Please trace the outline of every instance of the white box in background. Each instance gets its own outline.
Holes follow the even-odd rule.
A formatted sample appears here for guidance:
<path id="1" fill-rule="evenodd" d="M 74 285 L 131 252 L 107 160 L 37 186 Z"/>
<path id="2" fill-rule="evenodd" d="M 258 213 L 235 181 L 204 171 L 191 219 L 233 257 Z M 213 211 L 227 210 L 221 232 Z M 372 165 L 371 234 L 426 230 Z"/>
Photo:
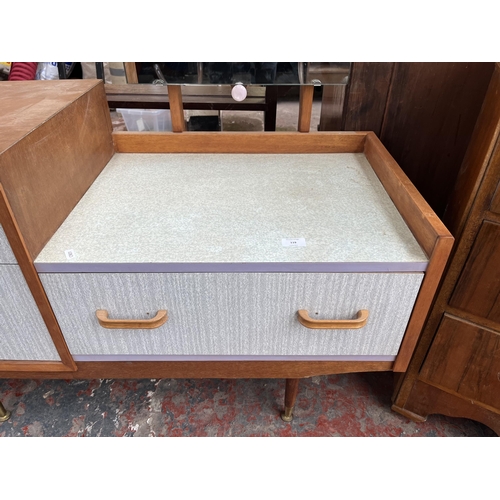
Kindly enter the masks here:
<path id="1" fill-rule="evenodd" d="M 117 112 L 121 113 L 124 119 L 128 131 L 172 131 L 172 127 L 170 111 L 165 109 L 129 109 L 117 108 Z"/>

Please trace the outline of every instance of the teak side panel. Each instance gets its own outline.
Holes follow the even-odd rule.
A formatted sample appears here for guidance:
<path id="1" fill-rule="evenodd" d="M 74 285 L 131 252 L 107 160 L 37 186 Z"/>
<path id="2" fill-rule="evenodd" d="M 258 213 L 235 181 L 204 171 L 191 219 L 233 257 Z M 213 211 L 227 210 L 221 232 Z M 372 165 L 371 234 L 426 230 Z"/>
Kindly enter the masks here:
<path id="1" fill-rule="evenodd" d="M 27 81 L 0 81 L 0 154 L 5 151 L 28 134 L 68 106 L 82 95 L 100 84 L 99 80 L 54 80 L 48 81 L 31 80 Z"/>
<path id="2" fill-rule="evenodd" d="M 432 256 L 438 237 L 452 238 L 450 233 L 409 179 L 385 148 L 375 134 L 367 133 L 364 152 L 369 162 L 415 237 L 428 257 Z"/>
<path id="3" fill-rule="evenodd" d="M 57 379 L 128 378 L 302 378 L 332 374 L 381 371 L 391 371 L 393 362 L 319 362 L 295 361 L 291 362 L 247 361 L 236 361 L 198 362 L 194 361 L 156 362 L 134 362 L 77 362 L 78 371 L 63 373 L 55 372 L 51 373 L 38 371 L 8 372 L 0 373 L 3 378 L 52 378 Z"/>
<path id="4" fill-rule="evenodd" d="M 10 243 L 13 252 L 42 317 L 46 325 L 53 342 L 62 362 L 43 364 L 43 367 L 48 370 L 75 370 L 76 366 L 73 360 L 45 292 L 23 239 L 14 215 L 10 207 L 2 186 L 0 183 L 0 222 Z M 10 366 L 18 366 L 20 370 L 27 366 L 33 366 L 32 370 L 40 370 L 39 361 L 32 364 L 28 362 L 0 362 L 0 370 L 5 370 Z"/>
<path id="5" fill-rule="evenodd" d="M 342 153 L 363 152 L 366 132 L 320 132 L 312 134 L 299 134 L 295 132 L 216 132 L 192 132 L 184 134 L 173 133 L 113 132 L 113 138 L 116 152 L 121 153 L 274 153 Z"/>
<path id="6" fill-rule="evenodd" d="M 30 255 L 33 260 L 74 207 L 102 170 L 114 153 L 111 135 L 112 127 L 102 83 L 93 88 L 6 150 L 0 157 L 0 179 Z"/>

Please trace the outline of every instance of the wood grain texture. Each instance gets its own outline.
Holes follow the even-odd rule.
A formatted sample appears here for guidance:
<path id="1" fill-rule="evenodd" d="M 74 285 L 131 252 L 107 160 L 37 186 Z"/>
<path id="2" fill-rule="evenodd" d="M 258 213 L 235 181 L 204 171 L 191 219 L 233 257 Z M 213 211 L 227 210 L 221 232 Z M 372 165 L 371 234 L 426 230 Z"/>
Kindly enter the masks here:
<path id="1" fill-rule="evenodd" d="M 343 124 L 342 130 L 360 130 L 372 131 L 379 137 L 382 128 L 389 90 L 395 63 L 390 62 L 380 63 L 363 63 L 360 62 L 352 64 L 350 80 L 347 91 Z"/>
<path id="2" fill-rule="evenodd" d="M 32 374 L 35 373 L 39 374 L 43 378 L 52 378 L 53 373 L 62 374 L 62 378 L 71 378 L 70 373 L 71 375 L 74 371 L 64 364 L 60 362 L 40 361 L 0 361 L 0 377 L 5 378 L 32 378 Z"/>
<path id="3" fill-rule="evenodd" d="M 313 134 L 298 134 L 294 132 L 275 132 L 271 133 L 253 132 L 231 132 L 227 133 L 193 132 L 186 134 L 162 133 L 114 132 L 113 136 L 116 152 L 127 153 L 277 153 L 334 153 L 363 152 L 366 132 L 320 132 Z"/>
<path id="4" fill-rule="evenodd" d="M 286 379 L 285 398 L 285 408 L 289 408 L 292 409 L 295 405 L 296 399 L 298 394 L 299 380 L 301 379 L 296 379 L 288 378 Z"/>
<path id="5" fill-rule="evenodd" d="M 401 372 L 406 370 L 408 366 L 439 284 L 454 244 L 454 239 L 450 233 L 396 162 L 373 133 L 368 133 L 365 143 L 365 154 L 389 195 L 417 240 L 429 258 L 429 265 L 404 338 L 394 366 L 394 371 Z"/>
<path id="6" fill-rule="evenodd" d="M 136 84 L 138 83 L 138 79 L 137 70 L 135 62 L 124 62 L 124 66 L 126 78 L 128 84 Z"/>
<path id="7" fill-rule="evenodd" d="M 298 132 L 303 132 L 301 133 L 309 132 L 311 123 L 312 109 L 314 93 L 314 86 L 310 85 L 302 85 L 300 88 L 299 109 L 298 128 Z"/>
<path id="8" fill-rule="evenodd" d="M 85 93 L 99 85 L 99 80 L 55 80 L 53 81 L 13 81 L 1 82 L 0 103 L 0 153 L 2 153 L 37 127 L 51 118 Z"/>
<path id="9" fill-rule="evenodd" d="M 422 381 L 417 381 L 415 384 L 405 407 L 403 408 L 394 405 L 392 409 L 410 418 L 412 414 L 417 416 L 417 421 L 425 421 L 428 415 L 437 413 L 453 417 L 467 418 L 478 421 L 489 427 L 500 436 L 500 415 L 495 411 L 480 404 L 471 404 L 469 399 L 465 399 L 454 393 L 448 392 L 442 389 L 428 384 Z"/>
<path id="10" fill-rule="evenodd" d="M 498 215 L 500 215 L 500 186 L 497 188 L 491 203 L 490 208 L 491 211 Z"/>
<path id="11" fill-rule="evenodd" d="M 185 128 L 185 123 L 183 107 L 183 101 L 181 87 L 180 85 L 168 85 L 168 91 L 170 106 L 172 125 L 172 129 L 174 133 L 184 132 Z"/>
<path id="12" fill-rule="evenodd" d="M 433 252 L 438 238 L 452 238 L 450 233 L 432 209 L 407 176 L 385 148 L 375 134 L 368 132 L 365 143 L 365 155 L 394 203 L 417 240 L 429 258 Z"/>
<path id="13" fill-rule="evenodd" d="M 490 217 L 492 213 L 487 211 L 500 178 L 500 149 L 498 145 L 498 136 L 496 131 L 500 119 L 485 118 L 488 113 L 484 106 L 477 127 L 482 133 L 475 133 L 469 148 L 477 153 L 471 154 L 466 169 L 473 169 L 478 179 L 471 178 L 468 189 L 462 191 L 465 197 L 458 201 L 468 207 L 454 219 L 453 214 L 448 214 L 447 220 L 456 220 L 454 227 L 458 227 L 463 223 L 463 230 L 458 230 L 458 240 L 439 293 L 431 311 L 405 377 L 395 392 L 394 398 L 396 407 L 408 409 L 407 402 L 411 394 L 413 399 L 412 404 L 416 402 L 421 389 L 423 395 L 427 389 L 418 380 L 422 366 L 445 312 L 457 315 L 469 322 L 474 322 L 478 328 L 497 330 L 497 324 L 492 321 L 451 306 L 449 302 L 464 267 L 481 225 L 486 217 Z M 443 401 L 436 412 L 452 415 L 461 416 L 470 402 L 461 399 L 456 395 L 446 395 L 446 402 Z M 495 79 L 496 85 L 489 87 L 487 101 L 493 106 L 500 97 L 500 80 Z M 491 143 L 483 144 L 483 133 L 490 138 Z M 481 253 L 491 253 L 490 249 L 482 249 Z M 472 408 L 466 411 L 471 415 L 476 410 Z M 468 284 L 472 287 L 477 286 L 471 280 Z M 461 371 L 461 367 L 457 363 L 456 370 Z M 449 367 L 454 366 L 451 358 Z M 458 204 L 454 210 L 460 209 Z M 439 354 L 445 356 L 444 351 Z"/>
<path id="14" fill-rule="evenodd" d="M 63 365 L 60 369 L 75 370 L 76 366 L 73 360 L 53 312 L 34 266 L 20 230 L 6 197 L 5 193 L 0 183 L 0 220 L 15 257 L 33 297 L 52 339 Z"/>
<path id="15" fill-rule="evenodd" d="M 366 372 L 391 371 L 393 362 L 304 362 L 300 361 L 286 362 L 249 361 L 223 362 L 179 362 L 77 362 L 78 371 L 65 373 L 55 372 L 33 371 L 19 372 L 15 370 L 2 372 L 2 378 L 49 378 L 62 379 L 125 378 L 302 378 L 332 374 Z"/>
<path id="16" fill-rule="evenodd" d="M 495 408 L 500 412 L 500 332 L 479 327 L 474 324 L 452 316 L 445 314 L 423 366 L 420 375 L 420 379 L 434 385 L 443 386 L 465 398 L 483 403 Z"/>
<path id="17" fill-rule="evenodd" d="M 445 236 L 437 239 L 435 248 L 431 256 L 429 264 L 405 334 L 394 367 L 394 372 L 403 372 L 407 370 L 411 359 L 427 318 L 437 290 L 446 267 L 453 246 L 454 240 L 451 236 Z"/>
<path id="18" fill-rule="evenodd" d="M 458 174 L 457 181 L 453 188 L 448 206 L 444 215 L 444 219 L 451 231 L 456 237 L 460 235 L 474 200 L 474 195 L 478 189 L 492 155 L 492 152 L 500 133 L 500 68 L 497 62 L 476 124 L 467 150 Z M 493 211 L 500 212 L 500 197 L 498 203 L 498 207 L 495 211 L 495 202 L 493 202 Z"/>
<path id="19" fill-rule="evenodd" d="M 322 98 L 320 119 L 319 126 L 319 131 L 338 131 L 342 130 L 342 125 L 344 108 L 346 91 L 346 85 L 325 85 L 322 90 Z M 368 129 L 356 129 L 359 130 L 370 130 Z"/>
<path id="20" fill-rule="evenodd" d="M 113 149 L 109 111 L 105 99 L 102 83 L 90 87 L 85 81 L 81 86 L 70 84 L 72 90 L 69 94 L 74 101 L 68 103 L 68 96 L 60 90 L 60 86 L 51 87 L 50 82 L 37 94 L 38 87 L 27 86 L 33 90 L 32 99 L 35 118 L 31 119 L 31 106 L 21 107 L 25 100 L 18 101 L 16 89 L 8 88 L 8 94 L 14 102 L 18 102 L 18 112 L 23 118 L 13 121 L 12 128 L 22 132 L 25 137 L 20 141 L 12 143 L 0 156 L 0 179 L 32 259 L 34 259 L 80 199 L 113 155 Z M 36 112 L 41 99 L 54 115 L 40 123 L 40 113 Z M 14 82 L 20 84 L 19 94 L 24 90 L 24 82 Z M 74 91 L 81 88 L 80 97 L 75 97 Z M 65 98 L 58 99 L 58 90 Z M 10 133 L 9 137 L 15 137 L 16 133 Z M 28 131 L 26 123 L 32 127 Z"/>
<path id="21" fill-rule="evenodd" d="M 438 215 L 442 216 L 450 195 L 475 125 L 494 67 L 494 63 L 395 63 L 385 116 L 380 136 L 383 143 Z"/>
<path id="22" fill-rule="evenodd" d="M 110 319 L 107 310 L 96 310 L 96 316 L 101 327 L 109 329 L 155 329 L 162 325 L 168 320 L 167 310 L 159 310 L 153 318 L 140 320 L 130 320 Z"/>
<path id="23" fill-rule="evenodd" d="M 490 320 L 496 322 L 500 330 L 500 225 L 485 221 L 480 230 L 457 285 L 450 301 L 451 306 Z"/>

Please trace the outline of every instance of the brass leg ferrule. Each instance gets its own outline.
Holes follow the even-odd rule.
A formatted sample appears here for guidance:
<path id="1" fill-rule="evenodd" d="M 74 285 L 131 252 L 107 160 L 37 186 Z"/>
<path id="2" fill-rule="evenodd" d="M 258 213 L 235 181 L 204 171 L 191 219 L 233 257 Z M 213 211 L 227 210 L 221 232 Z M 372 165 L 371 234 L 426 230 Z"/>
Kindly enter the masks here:
<path id="1" fill-rule="evenodd" d="M 281 413 L 281 417 L 283 421 L 287 422 L 291 422 L 293 419 L 293 408 L 285 407 L 285 408 L 284 412 Z"/>
<path id="2" fill-rule="evenodd" d="M 5 409 L 1 402 L 0 403 L 0 422 L 2 422 L 6 421 L 10 418 L 11 414 L 12 413 L 6 410 Z"/>

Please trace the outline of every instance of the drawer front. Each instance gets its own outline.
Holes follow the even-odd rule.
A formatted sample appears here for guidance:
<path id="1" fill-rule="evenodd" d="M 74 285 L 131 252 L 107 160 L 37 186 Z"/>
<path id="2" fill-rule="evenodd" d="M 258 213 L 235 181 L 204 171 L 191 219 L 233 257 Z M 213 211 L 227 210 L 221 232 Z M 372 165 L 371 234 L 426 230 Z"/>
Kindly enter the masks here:
<path id="1" fill-rule="evenodd" d="M 36 360 L 59 361 L 60 359 L 48 331 L 18 265 L 0 265 L 0 360 Z"/>
<path id="2" fill-rule="evenodd" d="M 16 264 L 17 262 L 15 257 L 12 251 L 4 231 L 0 224 L 0 264 Z"/>
<path id="3" fill-rule="evenodd" d="M 396 355 L 423 277 L 423 273 L 353 273 L 333 274 L 287 273 L 179 273 L 151 274 L 132 273 L 102 274 L 60 274 L 40 274 L 41 279 L 72 354 L 77 355 L 151 355 L 277 356 Z M 313 319 L 352 319 L 361 308 L 369 311 L 368 325 L 358 330 L 345 329 L 339 330 L 309 329 L 298 323 L 297 312 L 305 308 Z M 168 311 L 168 321 L 158 328 L 149 330 L 106 329 L 100 326 L 95 314 L 98 309 L 108 310 L 110 319 L 151 319 L 161 308 Z"/>

